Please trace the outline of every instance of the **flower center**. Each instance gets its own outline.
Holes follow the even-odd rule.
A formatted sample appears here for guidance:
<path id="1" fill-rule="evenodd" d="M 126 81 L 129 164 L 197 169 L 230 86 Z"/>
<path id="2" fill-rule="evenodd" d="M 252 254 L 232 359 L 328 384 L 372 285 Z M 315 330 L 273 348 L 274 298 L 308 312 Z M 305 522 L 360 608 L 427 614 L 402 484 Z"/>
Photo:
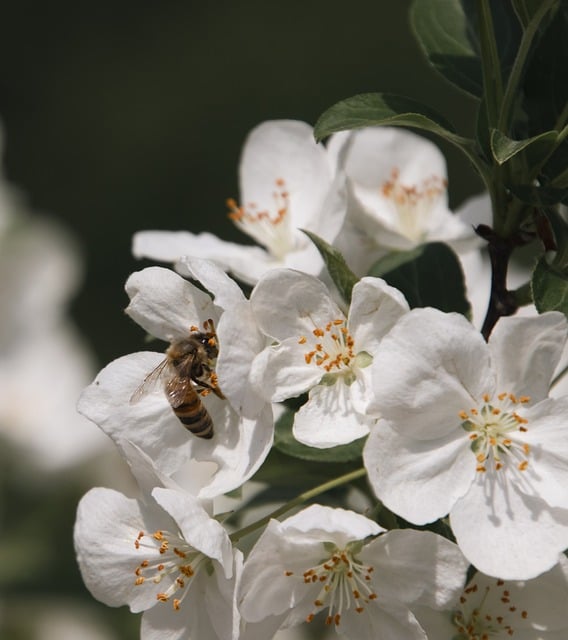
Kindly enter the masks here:
<path id="1" fill-rule="evenodd" d="M 527 396 L 518 397 L 510 393 L 502 393 L 492 398 L 487 393 L 483 397 L 483 402 L 476 408 L 460 412 L 461 425 L 464 430 L 470 433 L 471 448 L 476 457 L 478 463 L 477 472 L 486 472 L 488 459 L 493 464 L 496 471 L 500 470 L 508 463 L 514 463 L 518 471 L 525 471 L 528 466 L 529 445 L 522 441 L 522 434 L 526 432 L 528 421 L 517 413 L 518 407 L 527 404 L 531 399 Z"/>
<path id="2" fill-rule="evenodd" d="M 277 258 L 281 259 L 288 253 L 294 249 L 295 244 L 293 239 L 289 213 L 290 208 L 289 193 L 286 188 L 285 181 L 279 177 L 275 182 L 275 189 L 272 194 L 273 205 L 267 209 L 261 209 L 257 203 L 251 202 L 244 206 L 239 206 L 235 200 L 231 198 L 226 201 L 229 209 L 229 217 L 237 227 L 266 247 L 268 251 Z"/>
<path id="3" fill-rule="evenodd" d="M 511 601 L 511 593 L 504 587 L 505 583 L 501 580 L 495 580 L 494 589 L 498 589 L 498 593 L 491 593 L 491 586 L 487 586 L 481 593 L 476 583 L 472 582 L 464 591 L 460 599 L 460 608 L 453 616 L 452 621 L 459 633 L 454 640 L 488 640 L 492 638 L 509 638 L 515 633 L 515 618 L 528 619 L 528 611 L 519 609 Z M 492 613 L 488 611 L 486 606 L 490 601 Z"/>
<path id="4" fill-rule="evenodd" d="M 410 186 L 403 185 L 400 181 L 400 171 L 394 167 L 391 172 L 391 179 L 385 182 L 381 188 L 382 195 L 392 201 L 397 211 L 399 228 L 400 233 L 413 241 L 418 241 L 422 240 L 431 218 L 431 211 L 440 196 L 447 189 L 447 180 L 435 175 L 423 180 L 421 184 Z"/>
<path id="5" fill-rule="evenodd" d="M 136 550 L 147 552 L 147 557 L 141 561 L 135 570 L 135 585 L 140 586 L 150 582 L 157 585 L 165 579 L 170 583 L 165 590 L 157 593 L 155 598 L 160 602 L 168 602 L 171 598 L 173 610 L 179 610 L 181 602 L 187 591 L 186 587 L 191 579 L 200 569 L 208 559 L 202 553 L 195 551 L 181 536 L 166 531 L 158 530 L 150 534 L 140 531 L 134 542 Z"/>
<path id="6" fill-rule="evenodd" d="M 345 319 L 336 319 L 329 322 L 323 327 L 315 327 L 312 332 L 313 337 L 301 336 L 298 342 L 303 345 L 308 345 L 309 350 L 304 354 L 305 364 L 319 366 L 324 372 L 320 384 L 333 384 L 340 376 L 348 386 L 355 380 L 354 367 L 364 368 L 372 363 L 372 357 L 367 352 L 363 351 L 356 353 L 354 340 L 345 324 Z"/>
<path id="7" fill-rule="evenodd" d="M 306 621 L 310 623 L 318 612 L 328 608 L 326 624 L 339 626 L 343 612 L 352 608 L 358 613 L 365 611 L 365 606 L 377 598 L 370 585 L 371 575 L 374 570 L 373 566 L 366 566 L 357 560 L 349 545 L 346 549 L 340 550 L 336 548 L 330 557 L 323 562 L 304 571 L 302 578 L 306 585 L 319 585 L 319 590 L 313 603 L 314 607 L 311 613 L 307 617 Z M 294 576 L 294 572 L 286 571 L 285 575 L 289 577 Z M 356 547 L 361 548 L 358 542 Z"/>

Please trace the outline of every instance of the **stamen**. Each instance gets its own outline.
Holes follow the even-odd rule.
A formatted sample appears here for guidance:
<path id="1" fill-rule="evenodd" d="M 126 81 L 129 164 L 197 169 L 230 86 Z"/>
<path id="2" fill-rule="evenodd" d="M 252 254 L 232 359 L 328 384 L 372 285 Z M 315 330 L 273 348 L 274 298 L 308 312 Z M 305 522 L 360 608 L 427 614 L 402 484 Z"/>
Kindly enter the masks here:
<path id="1" fill-rule="evenodd" d="M 283 178 L 276 178 L 275 183 L 276 188 L 272 194 L 272 202 L 268 209 L 259 209 L 257 203 L 251 202 L 244 206 L 239 206 L 233 198 L 227 199 L 226 203 L 229 210 L 228 217 L 244 232 L 251 236 L 267 248 L 269 252 L 282 259 L 285 254 L 294 249 L 294 241 L 289 219 L 290 197 Z"/>
<path id="2" fill-rule="evenodd" d="M 421 184 L 409 186 L 400 183 L 400 171 L 394 167 L 391 172 L 391 178 L 382 185 L 381 192 L 384 197 L 389 199 L 395 207 L 398 215 L 397 219 L 399 231 L 408 238 L 415 241 L 421 240 L 425 234 L 428 222 L 431 218 L 431 210 L 447 188 L 447 180 L 434 175 L 424 180 Z"/>
<path id="3" fill-rule="evenodd" d="M 529 445 L 521 440 L 521 434 L 526 433 L 528 421 L 514 410 L 514 405 L 527 404 L 531 399 L 527 396 L 517 397 L 511 393 L 504 392 L 499 394 L 492 400 L 490 394 L 483 394 L 483 404 L 468 411 L 459 411 L 459 416 L 462 428 L 470 433 L 468 437 L 471 443 L 471 448 L 476 457 L 478 464 L 476 468 L 478 472 L 483 473 L 487 470 L 485 463 L 489 458 L 493 460 L 493 468 L 497 471 L 512 467 L 506 465 L 510 460 L 515 462 L 514 468 L 520 471 L 525 471 L 528 467 Z"/>
<path id="4" fill-rule="evenodd" d="M 306 570 L 302 575 L 302 581 L 307 585 L 313 585 L 317 583 L 321 585 L 319 592 L 313 602 L 314 610 L 307 616 L 306 621 L 311 622 L 314 618 L 318 609 L 327 608 L 326 624 L 340 626 L 343 612 L 352 608 L 358 613 L 362 613 L 367 605 L 378 597 L 372 590 L 369 584 L 373 567 L 365 566 L 359 562 L 348 545 L 345 549 L 341 550 L 336 549 L 327 560 Z M 285 571 L 285 576 L 293 576 L 293 571 Z"/>
<path id="5" fill-rule="evenodd" d="M 140 532 L 135 541 L 135 547 L 139 550 L 145 550 L 150 556 L 142 560 L 134 571 L 135 577 L 134 582 L 135 586 L 141 586 L 148 582 L 155 584 L 159 584 L 167 577 L 171 579 L 171 584 L 167 589 L 156 594 L 156 599 L 160 602 L 167 602 L 171 599 L 174 610 L 179 610 L 190 583 L 189 579 L 197 573 L 207 560 L 205 556 L 191 548 L 180 535 L 157 529 L 153 534 L 147 536 L 144 532 Z M 173 597 L 175 593 L 183 591 L 179 597 Z M 143 543 L 143 539 L 148 541 Z"/>

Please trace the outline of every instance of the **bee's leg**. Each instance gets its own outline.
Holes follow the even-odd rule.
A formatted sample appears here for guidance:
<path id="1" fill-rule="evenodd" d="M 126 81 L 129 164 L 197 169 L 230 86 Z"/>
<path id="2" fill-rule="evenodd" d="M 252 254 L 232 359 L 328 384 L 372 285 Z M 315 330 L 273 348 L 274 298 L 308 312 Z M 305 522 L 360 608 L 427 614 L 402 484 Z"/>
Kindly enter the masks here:
<path id="1" fill-rule="evenodd" d="M 201 379 L 196 378 L 192 377 L 192 380 L 199 386 L 208 389 L 214 393 L 218 397 L 221 399 L 226 399 L 219 387 L 211 385 Z"/>

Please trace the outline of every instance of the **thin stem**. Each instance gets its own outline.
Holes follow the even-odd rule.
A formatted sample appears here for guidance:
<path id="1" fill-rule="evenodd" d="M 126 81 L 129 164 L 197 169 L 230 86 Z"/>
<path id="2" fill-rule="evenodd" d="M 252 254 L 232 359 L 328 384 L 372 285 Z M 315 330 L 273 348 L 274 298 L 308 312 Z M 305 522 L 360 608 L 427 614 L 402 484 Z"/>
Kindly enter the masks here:
<path id="1" fill-rule="evenodd" d="M 315 487 L 301 494 L 278 508 L 266 516 L 241 529 L 234 532 L 229 536 L 232 542 L 236 542 L 253 532 L 267 524 L 271 519 L 279 517 L 295 507 L 300 505 L 319 495 L 337 487 L 362 477 L 366 475 L 366 469 L 363 467 Z"/>
<path id="2" fill-rule="evenodd" d="M 498 54 L 493 25 L 493 22 L 489 0 L 478 0 L 479 26 L 479 30 L 484 91 L 487 114 L 488 124 L 490 128 L 496 128 L 498 121 L 498 117 L 503 96 L 503 91 L 500 62 Z"/>

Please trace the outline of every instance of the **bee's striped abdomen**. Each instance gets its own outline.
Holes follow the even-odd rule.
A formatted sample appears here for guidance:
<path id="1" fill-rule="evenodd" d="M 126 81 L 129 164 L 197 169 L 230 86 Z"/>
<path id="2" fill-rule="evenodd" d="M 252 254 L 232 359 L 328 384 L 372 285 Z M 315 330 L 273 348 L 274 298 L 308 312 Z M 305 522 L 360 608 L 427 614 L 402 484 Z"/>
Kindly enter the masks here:
<path id="1" fill-rule="evenodd" d="M 195 389 L 191 388 L 187 394 L 184 402 L 173 409 L 175 414 L 182 423 L 190 432 L 199 437 L 210 439 L 213 435 L 213 423 L 211 418 Z"/>

